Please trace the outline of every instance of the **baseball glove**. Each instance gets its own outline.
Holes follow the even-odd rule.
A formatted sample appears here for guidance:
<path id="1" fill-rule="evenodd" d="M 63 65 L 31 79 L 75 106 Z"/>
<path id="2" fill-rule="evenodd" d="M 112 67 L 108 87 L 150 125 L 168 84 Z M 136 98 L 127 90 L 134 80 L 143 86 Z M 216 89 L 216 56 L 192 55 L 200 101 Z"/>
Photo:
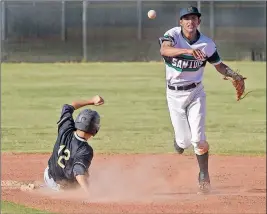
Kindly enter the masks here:
<path id="1" fill-rule="evenodd" d="M 236 73 L 236 74 L 234 78 L 230 77 L 224 77 L 224 80 L 230 80 L 232 82 L 233 86 L 236 90 L 236 97 L 237 101 L 241 100 L 242 99 L 249 93 L 251 92 L 246 93 L 242 98 L 243 93 L 244 95 L 245 89 L 245 81 L 247 78 L 242 76 L 242 75 L 237 72 Z"/>

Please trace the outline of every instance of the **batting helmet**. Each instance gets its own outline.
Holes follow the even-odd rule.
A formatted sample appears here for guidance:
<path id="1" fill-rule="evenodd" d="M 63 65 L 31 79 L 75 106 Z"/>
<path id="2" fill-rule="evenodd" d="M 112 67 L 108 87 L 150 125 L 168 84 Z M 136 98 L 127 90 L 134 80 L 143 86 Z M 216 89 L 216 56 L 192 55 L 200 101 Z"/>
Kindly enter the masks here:
<path id="1" fill-rule="evenodd" d="M 95 111 L 88 109 L 84 109 L 86 110 L 81 111 L 75 120 L 75 128 L 79 130 L 83 131 L 90 134 L 94 136 L 96 135 L 100 128 L 100 115 Z"/>

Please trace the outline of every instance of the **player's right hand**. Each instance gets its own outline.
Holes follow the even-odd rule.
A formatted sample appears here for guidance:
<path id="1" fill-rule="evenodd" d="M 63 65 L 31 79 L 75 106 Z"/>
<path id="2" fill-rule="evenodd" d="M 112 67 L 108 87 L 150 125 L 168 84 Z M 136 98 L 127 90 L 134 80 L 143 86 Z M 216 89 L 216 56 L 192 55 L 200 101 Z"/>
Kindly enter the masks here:
<path id="1" fill-rule="evenodd" d="M 95 106 L 98 106 L 104 104 L 104 99 L 98 95 L 97 95 L 93 97 L 93 101 Z"/>
<path id="2" fill-rule="evenodd" d="M 194 57 L 199 60 L 203 60 L 207 57 L 206 56 L 201 50 L 197 49 L 193 49 L 189 52 L 192 52 L 190 54 L 194 56 Z"/>

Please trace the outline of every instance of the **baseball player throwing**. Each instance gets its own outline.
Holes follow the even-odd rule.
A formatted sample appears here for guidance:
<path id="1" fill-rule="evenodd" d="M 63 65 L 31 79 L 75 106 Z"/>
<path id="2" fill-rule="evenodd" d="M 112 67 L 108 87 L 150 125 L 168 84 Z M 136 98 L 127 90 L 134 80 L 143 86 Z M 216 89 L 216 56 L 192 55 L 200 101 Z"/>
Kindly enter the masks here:
<path id="1" fill-rule="evenodd" d="M 201 22 L 201 14 L 196 7 L 191 6 L 181 10 L 179 23 L 181 27 L 175 27 L 167 31 L 163 37 L 159 38 L 160 48 L 160 52 L 164 60 L 166 69 L 166 93 L 168 106 L 171 120 L 175 134 L 174 145 L 178 153 L 182 154 L 184 150 L 193 145 L 199 166 L 200 171 L 198 175 L 199 189 L 201 193 L 206 193 L 210 191 L 210 179 L 208 167 L 209 145 L 206 138 L 205 131 L 206 103 L 206 96 L 202 82 L 204 69 L 207 62 L 215 66 L 216 70 L 232 81 L 238 93 L 238 101 L 244 90 L 244 78 L 239 74 L 224 64 L 220 58 L 215 44 L 212 39 L 199 32 L 197 28 Z"/>
<path id="2" fill-rule="evenodd" d="M 86 142 L 98 133 L 100 126 L 100 117 L 97 112 L 89 109 L 82 110 L 74 121 L 72 116 L 74 111 L 82 107 L 89 105 L 102 105 L 104 102 L 103 98 L 99 96 L 95 96 L 87 101 L 74 101 L 71 105 L 67 104 L 63 105 L 63 106 L 60 118 L 58 122 L 58 136 L 51 155 L 48 162 L 48 165 L 44 172 L 44 179 L 46 186 L 54 190 L 57 190 L 71 188 L 80 187 L 86 191 L 89 191 L 89 175 L 88 170 L 93 158 L 93 148 Z"/>

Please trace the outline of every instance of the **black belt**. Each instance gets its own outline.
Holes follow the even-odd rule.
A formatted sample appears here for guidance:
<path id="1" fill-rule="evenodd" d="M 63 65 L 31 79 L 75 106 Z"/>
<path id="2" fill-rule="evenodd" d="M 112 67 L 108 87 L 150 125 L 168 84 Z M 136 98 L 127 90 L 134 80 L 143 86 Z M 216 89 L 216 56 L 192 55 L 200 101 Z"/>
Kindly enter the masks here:
<path id="1" fill-rule="evenodd" d="M 188 90 L 194 88 L 201 83 L 199 82 L 197 83 L 193 83 L 189 85 L 183 86 L 172 86 L 168 85 L 168 88 L 171 90 Z"/>

